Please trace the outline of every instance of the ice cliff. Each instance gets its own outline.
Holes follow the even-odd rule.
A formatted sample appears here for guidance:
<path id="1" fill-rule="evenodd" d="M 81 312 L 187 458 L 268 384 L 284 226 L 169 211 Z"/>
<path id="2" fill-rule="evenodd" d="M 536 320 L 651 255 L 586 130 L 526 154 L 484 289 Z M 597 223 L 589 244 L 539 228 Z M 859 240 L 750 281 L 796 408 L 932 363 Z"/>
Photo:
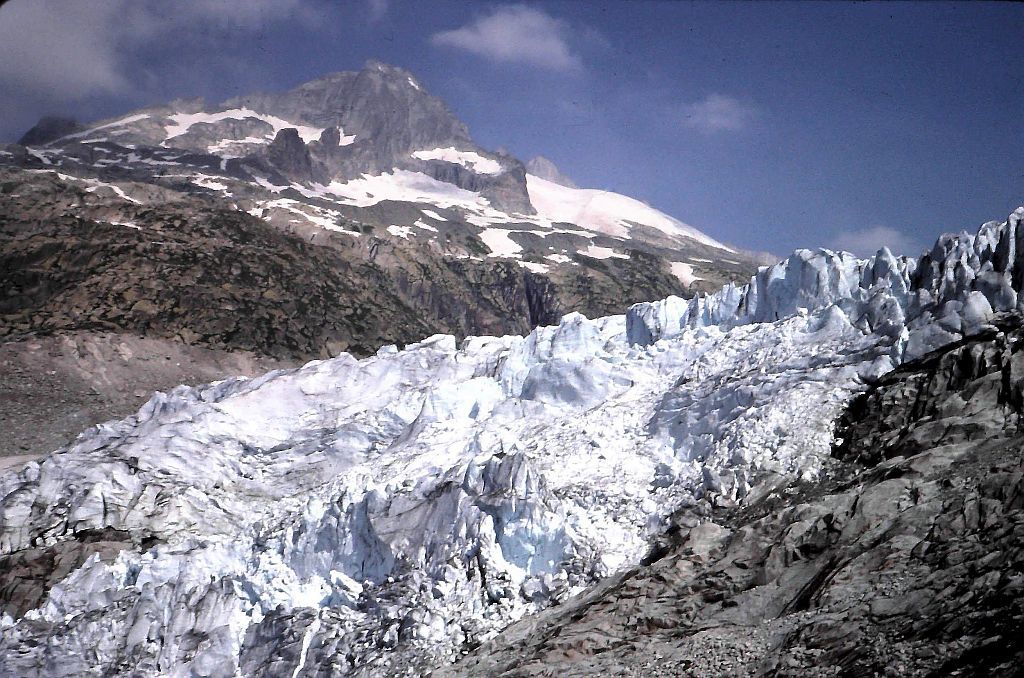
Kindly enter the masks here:
<path id="1" fill-rule="evenodd" d="M 362 361 L 345 354 L 293 370 L 156 394 L 135 416 L 91 428 L 66 448 L 0 477 L 0 674 L 25 675 L 406 675 L 452 660 L 523 615 L 558 602 L 642 556 L 674 510 L 699 498 L 718 504 L 735 504 L 786 476 L 813 479 L 829 458 L 835 418 L 853 395 L 894 366 L 982 327 L 995 312 L 1017 308 L 1024 275 L 1024 207 L 1003 223 L 985 224 L 977 235 L 945 236 L 919 261 L 882 251 L 866 262 L 841 253 L 803 250 L 756 275 L 749 284 L 688 301 L 674 298 L 631 307 L 625 315 L 592 320 L 574 313 L 525 337 L 433 337 L 400 350 L 390 346 Z"/>

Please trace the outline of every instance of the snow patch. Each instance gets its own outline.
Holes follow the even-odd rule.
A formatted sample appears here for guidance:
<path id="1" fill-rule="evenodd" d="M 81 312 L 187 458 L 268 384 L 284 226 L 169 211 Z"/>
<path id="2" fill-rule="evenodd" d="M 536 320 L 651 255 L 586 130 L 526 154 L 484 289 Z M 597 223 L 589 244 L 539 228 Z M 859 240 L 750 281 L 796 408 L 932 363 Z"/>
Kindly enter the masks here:
<path id="1" fill-rule="evenodd" d="M 141 113 L 121 118 L 105 124 L 93 127 L 83 131 L 64 136 L 55 141 L 62 141 L 76 139 L 91 135 L 100 130 L 110 129 L 122 126 L 143 120 L 151 117 L 146 113 Z M 82 142 L 86 144 L 92 142 Z"/>
<path id="2" fill-rule="evenodd" d="M 254 143 L 269 143 L 283 128 L 295 128 L 303 142 L 308 143 L 319 139 L 324 129 L 292 122 L 272 115 L 258 113 L 248 108 L 239 108 L 210 113 L 205 112 L 191 113 L 175 113 L 170 115 L 171 124 L 165 125 L 166 134 L 164 144 L 179 136 L 186 134 L 193 125 L 202 123 L 210 124 L 229 119 L 239 120 L 256 119 L 269 124 L 273 131 L 263 137 L 248 137 L 242 140 L 222 140 L 208 147 L 211 152 L 227 148 L 234 144 L 248 143 L 251 139 Z M 355 137 L 343 137 L 341 144 L 352 143 Z"/>
<path id="3" fill-rule="evenodd" d="M 364 174 L 359 178 L 344 182 L 333 181 L 328 185 L 314 184 L 310 187 L 295 185 L 291 187 L 308 197 L 334 199 L 345 204 L 361 207 L 368 207 L 384 201 L 394 201 L 432 204 L 442 209 L 458 207 L 483 213 L 491 213 L 508 221 L 508 216 L 491 208 L 487 200 L 478 194 L 432 178 L 422 173 L 397 169 L 392 172 L 375 175 Z"/>
<path id="4" fill-rule="evenodd" d="M 610 248 L 598 246 L 591 244 L 584 250 L 580 250 L 579 254 L 596 259 L 606 259 L 611 258 L 628 259 L 631 257 L 627 254 L 619 253 Z"/>
<path id="5" fill-rule="evenodd" d="M 408 239 L 413 232 L 411 227 L 407 226 L 389 225 L 387 230 L 391 235 L 405 239 Z"/>
<path id="6" fill-rule="evenodd" d="M 229 187 L 225 184 L 207 175 L 198 174 L 196 175 L 191 175 L 190 180 L 196 185 L 220 192 L 227 192 Z"/>
<path id="7" fill-rule="evenodd" d="M 558 264 L 563 264 L 572 262 L 572 259 L 564 254 L 559 253 L 555 253 L 544 256 L 544 258 Z"/>
<path id="8" fill-rule="evenodd" d="M 703 279 L 693 274 L 693 266 L 690 264 L 682 262 L 671 262 L 670 267 L 672 274 L 676 276 L 683 284 L 685 286 L 689 287 L 694 281 Z"/>
<path id="9" fill-rule="evenodd" d="M 519 253 L 522 252 L 522 247 L 515 242 L 509 237 L 510 233 L 515 232 L 504 229 L 489 228 L 482 231 L 478 236 L 491 251 L 488 257 L 520 257 Z"/>
<path id="10" fill-rule="evenodd" d="M 550 268 L 548 265 L 536 262 L 518 261 L 520 266 L 536 273 L 543 274 L 548 272 Z"/>
<path id="11" fill-rule="evenodd" d="M 85 191 L 89 193 L 95 193 L 101 189 L 105 189 L 109 190 L 122 199 L 137 204 L 142 204 L 140 201 L 130 196 L 120 187 L 115 184 L 101 181 L 97 179 L 80 177 L 70 175 L 59 172 L 53 172 L 57 177 L 66 182 L 86 185 Z"/>
<path id="12" fill-rule="evenodd" d="M 449 220 L 440 215 L 436 212 L 432 210 L 424 209 L 420 211 L 426 216 L 435 220 L 440 221 L 447 221 Z"/>
<path id="13" fill-rule="evenodd" d="M 28 154 L 34 157 L 38 160 L 47 165 L 53 165 L 54 163 L 46 152 L 38 150 L 31 148 L 27 149 Z"/>
<path id="14" fill-rule="evenodd" d="M 343 217 L 339 212 L 321 207 L 311 205 L 287 198 L 281 198 L 259 203 L 264 207 L 259 216 L 267 221 L 273 221 L 273 214 L 263 216 L 265 210 L 270 209 L 282 210 L 298 216 L 303 220 L 327 230 L 358 237 L 360 234 L 338 225 L 338 220 Z"/>
<path id="15" fill-rule="evenodd" d="M 137 230 L 142 230 L 140 226 L 136 223 L 132 221 L 109 220 L 108 223 L 114 225 L 123 226 Z"/>
<path id="16" fill-rule="evenodd" d="M 451 147 L 416 151 L 412 153 L 412 157 L 423 160 L 438 160 L 454 164 L 458 164 L 468 168 L 479 174 L 486 174 L 491 175 L 501 173 L 502 169 L 500 163 L 495 160 L 485 157 L 473 151 L 461 151 Z"/>

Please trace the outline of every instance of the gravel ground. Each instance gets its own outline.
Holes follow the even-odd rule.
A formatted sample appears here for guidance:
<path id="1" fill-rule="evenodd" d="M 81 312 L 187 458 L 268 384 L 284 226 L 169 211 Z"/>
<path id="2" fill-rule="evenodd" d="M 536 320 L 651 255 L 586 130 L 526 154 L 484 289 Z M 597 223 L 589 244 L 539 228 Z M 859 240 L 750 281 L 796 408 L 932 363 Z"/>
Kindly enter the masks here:
<path id="1" fill-rule="evenodd" d="M 37 337 L 0 344 L 0 469 L 31 459 L 61 447 L 91 425 L 132 414 L 147 400 L 153 391 L 170 389 L 180 384 L 195 385 L 237 375 L 253 376 L 273 369 L 291 367 L 293 363 L 267 358 L 246 352 L 219 350 L 186 345 L 173 340 L 148 338 L 116 333 L 77 332 L 64 335 Z"/>

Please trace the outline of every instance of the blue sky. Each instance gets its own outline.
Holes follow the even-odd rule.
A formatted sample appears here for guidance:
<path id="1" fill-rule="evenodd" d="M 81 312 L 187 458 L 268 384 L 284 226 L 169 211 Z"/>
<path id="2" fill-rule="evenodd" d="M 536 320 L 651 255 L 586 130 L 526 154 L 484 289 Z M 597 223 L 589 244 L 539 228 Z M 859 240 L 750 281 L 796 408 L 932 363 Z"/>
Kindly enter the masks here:
<path id="1" fill-rule="evenodd" d="M 42 114 L 55 113 L 90 120 L 177 97 L 202 96 L 213 102 L 250 91 L 283 89 L 331 71 L 357 69 L 371 57 L 407 68 L 454 110 L 484 147 L 503 147 L 522 158 L 545 154 L 581 186 L 609 189 L 637 197 L 728 243 L 782 254 L 801 246 L 845 247 L 862 253 L 883 243 L 915 255 L 944 231 L 972 230 L 1024 203 L 1024 6 L 1009 4 L 562 2 L 511 3 L 288 0 L 192 0 L 175 4 L 148 0 L 14 0 L 0 8 L 0 139 L 14 140 Z"/>

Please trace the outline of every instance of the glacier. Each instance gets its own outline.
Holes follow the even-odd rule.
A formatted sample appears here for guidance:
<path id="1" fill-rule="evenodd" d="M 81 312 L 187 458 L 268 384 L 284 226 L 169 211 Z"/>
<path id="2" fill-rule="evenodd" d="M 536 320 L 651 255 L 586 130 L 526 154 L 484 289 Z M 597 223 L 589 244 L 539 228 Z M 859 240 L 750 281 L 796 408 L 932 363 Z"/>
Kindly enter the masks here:
<path id="1" fill-rule="evenodd" d="M 978 331 L 997 313 L 1020 308 L 1024 269 L 1024 207 L 1005 221 L 985 224 L 978 233 L 944 236 L 922 258 L 898 257 L 884 249 L 867 261 L 825 250 L 801 250 L 750 280 L 708 296 L 635 304 L 622 315 L 591 320 L 573 313 L 524 337 L 432 337 L 399 350 L 391 345 L 360 361 L 346 354 L 295 369 L 154 394 L 136 415 L 90 428 L 64 449 L 0 475 L 0 556 L 15 575 L 0 580 L 5 609 L 0 618 L 0 675 L 104 675 L 418 675 L 451 661 L 522 616 L 561 601 L 643 557 L 680 507 L 732 506 L 763 495 L 793 476 L 813 481 L 829 464 L 835 418 L 854 395 L 900 363 Z"/>

